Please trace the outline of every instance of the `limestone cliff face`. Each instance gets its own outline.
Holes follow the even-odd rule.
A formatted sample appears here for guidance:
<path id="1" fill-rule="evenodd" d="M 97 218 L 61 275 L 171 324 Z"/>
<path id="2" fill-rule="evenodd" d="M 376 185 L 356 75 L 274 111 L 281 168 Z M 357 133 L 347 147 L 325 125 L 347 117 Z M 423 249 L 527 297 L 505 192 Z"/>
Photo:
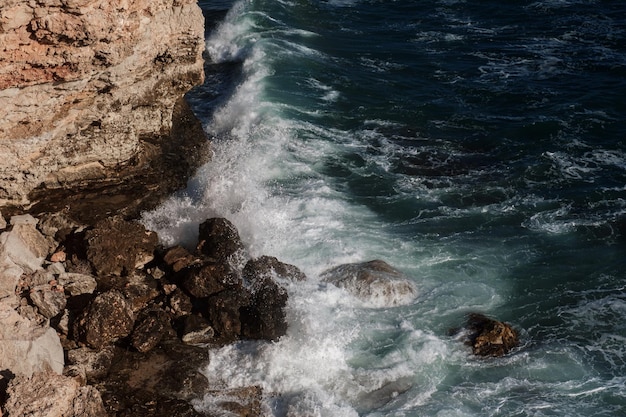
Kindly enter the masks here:
<path id="1" fill-rule="evenodd" d="M 174 175 L 187 175 L 207 153 L 201 138 L 190 138 L 190 132 L 201 134 L 191 112 L 181 98 L 189 89 L 203 81 L 203 16 L 195 0 L 1 0 L 0 5 L 0 206 L 33 204 L 49 195 L 51 190 L 74 189 L 92 183 L 120 183 L 137 176 L 143 184 L 150 175 L 164 176 L 162 164 L 168 161 L 178 170 Z M 182 160 L 171 158 L 176 152 Z"/>

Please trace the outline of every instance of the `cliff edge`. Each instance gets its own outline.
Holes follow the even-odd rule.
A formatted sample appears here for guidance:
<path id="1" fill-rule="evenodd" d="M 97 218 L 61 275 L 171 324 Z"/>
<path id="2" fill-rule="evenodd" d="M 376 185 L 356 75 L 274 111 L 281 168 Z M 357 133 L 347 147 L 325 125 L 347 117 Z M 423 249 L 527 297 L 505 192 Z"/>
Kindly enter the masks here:
<path id="1" fill-rule="evenodd" d="M 164 196 L 183 186 L 189 176 L 208 157 L 208 143 L 201 126 L 183 99 L 185 93 L 203 81 L 204 20 L 196 0 L 4 0 L 0 6 L 0 156 L 0 206 L 12 206 L 35 211 L 69 208 L 94 215 L 96 206 L 105 212 L 118 211 L 135 212 L 155 204 Z M 100 198 L 99 203 L 90 202 L 90 196 Z M 102 203 L 102 195 L 110 199 Z"/>

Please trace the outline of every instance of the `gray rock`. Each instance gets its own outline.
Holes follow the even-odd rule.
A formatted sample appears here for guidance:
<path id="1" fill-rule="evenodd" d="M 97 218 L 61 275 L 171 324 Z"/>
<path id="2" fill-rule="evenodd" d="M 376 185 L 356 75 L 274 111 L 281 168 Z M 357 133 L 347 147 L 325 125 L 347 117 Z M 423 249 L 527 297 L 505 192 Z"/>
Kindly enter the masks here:
<path id="1" fill-rule="evenodd" d="M 23 317 L 5 303 L 0 303 L 0 353 L 0 369 L 8 369 L 15 374 L 29 376 L 34 373 L 49 369 L 59 374 L 62 372 L 64 364 L 63 350 L 59 337 L 54 329 L 45 326 L 41 326 Z"/>
<path id="2" fill-rule="evenodd" d="M 382 260 L 374 260 L 367 262 L 341 265 L 330 269 L 321 274 L 322 280 L 344 289 L 356 297 L 376 307 L 381 307 L 408 304 L 415 298 L 417 292 L 414 284 L 409 278 Z"/>
<path id="3" fill-rule="evenodd" d="M 93 276 L 79 273 L 61 273 L 57 279 L 58 284 L 62 286 L 67 294 L 71 296 L 78 296 L 84 294 L 91 294 L 97 289 L 97 281 Z"/>
<path id="4" fill-rule="evenodd" d="M 73 378 L 46 372 L 39 372 L 30 377 L 24 376 L 18 376 L 10 381 L 7 390 L 7 399 L 4 409 L 8 416 L 51 417 L 101 417 L 106 415 L 100 394 L 93 386 L 80 386 L 79 381 Z"/>
<path id="5" fill-rule="evenodd" d="M 64 293 L 56 288 L 53 288 L 49 285 L 42 285 L 32 289 L 29 295 L 32 302 L 38 309 L 40 314 L 49 319 L 59 315 L 65 309 L 67 301 Z"/>

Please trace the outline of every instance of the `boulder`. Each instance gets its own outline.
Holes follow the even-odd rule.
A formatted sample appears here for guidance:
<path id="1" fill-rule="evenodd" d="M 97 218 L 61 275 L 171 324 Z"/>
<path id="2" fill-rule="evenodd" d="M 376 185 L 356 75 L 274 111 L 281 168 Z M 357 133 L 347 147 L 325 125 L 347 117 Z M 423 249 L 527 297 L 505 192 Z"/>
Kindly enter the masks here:
<path id="1" fill-rule="evenodd" d="M 111 290 L 97 296 L 81 314 L 74 324 L 74 338 L 96 349 L 100 349 L 106 345 L 122 337 L 128 336 L 133 329 L 135 318 L 130 302 L 117 290 Z"/>
<path id="2" fill-rule="evenodd" d="M 181 339 L 183 343 L 193 345 L 207 344 L 213 342 L 215 338 L 215 333 L 209 322 L 199 315 L 192 314 L 184 318 L 184 320 Z"/>
<path id="3" fill-rule="evenodd" d="M 414 284 L 411 279 L 382 260 L 375 260 L 367 262 L 340 265 L 321 273 L 322 280 L 344 289 L 356 297 L 376 307 L 392 306 L 408 304 L 415 298 L 417 292 Z"/>
<path id="4" fill-rule="evenodd" d="M 165 264 L 169 266 L 175 273 L 180 271 L 191 266 L 201 264 L 202 260 L 192 254 L 184 248 L 180 246 L 176 246 L 167 250 L 164 256 L 164 260 Z"/>
<path id="5" fill-rule="evenodd" d="M 37 307 L 40 314 L 49 319 L 54 317 L 62 313 L 66 306 L 67 302 L 63 289 L 58 287 L 55 285 L 44 284 L 31 289 L 29 296 L 32 303 Z"/>
<path id="6" fill-rule="evenodd" d="M 231 222 L 223 218 L 209 218 L 199 225 L 199 235 L 197 248 L 198 252 L 219 261 L 224 261 L 236 253 L 243 251 L 243 246 L 237 230 Z"/>
<path id="7" fill-rule="evenodd" d="M 288 297 L 287 291 L 269 276 L 265 275 L 252 277 L 252 293 L 251 302 L 241 308 L 241 334 L 243 338 L 251 339 L 276 340 L 280 337 L 286 334 L 287 328 L 285 309 Z"/>
<path id="8" fill-rule="evenodd" d="M 519 336 L 517 331 L 509 324 L 492 319 L 480 313 L 470 313 L 468 316 L 466 326 L 469 333 L 467 337 L 466 344 L 472 347 L 473 354 L 479 356 L 503 356 L 519 345 Z"/>
<path id="9" fill-rule="evenodd" d="M 254 259 L 248 261 L 243 270 L 244 279 L 254 281 L 258 279 L 255 277 L 267 277 L 275 279 L 293 281 L 301 281 L 306 280 L 306 275 L 295 266 L 281 262 L 277 258 L 269 256 L 261 256 L 261 257 Z"/>
<path id="10" fill-rule="evenodd" d="M 25 376 L 17 376 L 9 382 L 7 392 L 7 399 L 2 411 L 9 416 L 50 417 L 101 417 L 106 415 L 99 392 L 93 386 L 80 386 L 79 381 L 72 378 L 48 372 L 38 372 L 29 377 Z"/>
<path id="11" fill-rule="evenodd" d="M 0 303 L 0 353 L 0 370 L 8 369 L 16 375 L 30 376 L 34 373 L 49 369 L 59 374 L 63 371 L 64 361 L 63 349 L 59 337 L 54 329 L 40 325 L 23 317 L 5 303 Z"/>
<path id="12" fill-rule="evenodd" d="M 111 367 L 115 353 L 115 347 L 111 346 L 107 346 L 100 350 L 95 350 L 87 347 L 83 347 L 72 349 L 67 351 L 67 364 L 73 366 L 81 368 L 85 376 L 88 384 L 91 381 L 96 381 L 107 376 Z"/>
<path id="13" fill-rule="evenodd" d="M 229 263 L 223 262 L 216 263 L 214 262 L 205 262 L 202 266 L 190 269 L 183 281 L 183 286 L 193 297 L 200 298 L 208 297 L 229 288 L 236 288 L 241 286 L 241 279 L 238 272 Z"/>
<path id="14" fill-rule="evenodd" d="M 212 296 L 207 299 L 207 306 L 206 313 L 216 333 L 217 339 L 224 343 L 228 343 L 240 339 L 242 331 L 242 309 L 250 305 L 251 295 L 244 287 L 238 290 L 228 289 Z"/>
<path id="15" fill-rule="evenodd" d="M 138 351 L 144 353 L 149 351 L 158 345 L 165 334 L 169 324 L 169 318 L 166 312 L 158 308 L 155 308 L 142 311 L 137 320 L 134 328 L 130 336 L 130 344 Z"/>
<path id="16" fill-rule="evenodd" d="M 87 244 L 87 257 L 98 275 L 114 275 L 119 276 L 128 275 L 136 269 L 143 267 L 146 263 L 153 259 L 158 240 L 156 233 L 147 231 L 139 222 L 126 221 L 119 217 L 111 217 L 99 222 L 90 230 L 86 232 L 85 236 Z"/>

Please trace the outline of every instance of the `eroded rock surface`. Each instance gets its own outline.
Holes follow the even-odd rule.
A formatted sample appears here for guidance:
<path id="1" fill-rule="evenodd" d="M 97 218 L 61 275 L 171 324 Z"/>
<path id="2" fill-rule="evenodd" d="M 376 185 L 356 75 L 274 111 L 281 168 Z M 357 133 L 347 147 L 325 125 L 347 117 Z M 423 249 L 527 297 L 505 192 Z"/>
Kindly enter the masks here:
<path id="1" fill-rule="evenodd" d="M 466 327 L 469 332 L 466 343 L 472 347 L 473 354 L 480 356 L 503 356 L 519 345 L 519 337 L 518 333 L 510 324 L 495 320 L 479 313 L 472 313 L 468 315 Z"/>
<path id="2" fill-rule="evenodd" d="M 183 185 L 190 174 L 208 155 L 206 140 L 198 121 L 181 98 L 185 93 L 203 80 L 204 23 L 202 14 L 195 0 L 151 0 L 123 1 L 96 0 L 40 1 L 4 0 L 0 5 L 0 154 L 5 156 L 0 162 L 0 206 L 7 204 L 22 205 L 33 203 L 52 204 L 60 211 L 65 205 L 71 210 L 80 205 L 84 216 L 106 213 L 111 208 L 130 210 L 129 201 L 151 201 Z M 62 189 L 83 190 L 81 198 L 76 198 L 76 192 L 51 193 Z M 99 198 L 100 204 L 91 204 L 94 198 Z"/>

